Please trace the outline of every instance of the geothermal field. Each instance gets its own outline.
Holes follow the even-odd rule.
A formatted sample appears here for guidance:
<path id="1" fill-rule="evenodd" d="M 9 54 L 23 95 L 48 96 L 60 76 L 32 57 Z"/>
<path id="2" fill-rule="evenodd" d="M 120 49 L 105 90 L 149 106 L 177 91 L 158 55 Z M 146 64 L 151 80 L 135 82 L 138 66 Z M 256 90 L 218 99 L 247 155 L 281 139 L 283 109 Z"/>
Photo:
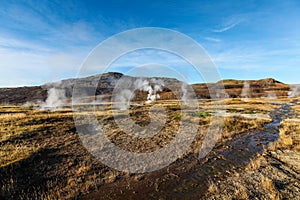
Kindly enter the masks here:
<path id="1" fill-rule="evenodd" d="M 0 199 L 300 199 L 300 87 L 296 85 L 288 85 L 270 78 L 259 80 L 224 80 L 216 83 L 187 85 L 175 79 L 158 77 L 152 78 L 129 77 L 119 73 L 109 73 L 78 79 L 71 79 L 36 87 L 6 88 L 0 89 Z M 107 149 L 99 160 L 98 146 L 86 146 L 98 138 L 80 133 L 87 130 L 92 121 L 86 118 L 92 115 L 101 126 L 102 134 L 113 144 L 123 151 L 139 154 L 155 152 L 171 144 L 180 132 L 181 136 L 179 143 L 191 142 L 183 151 L 184 145 L 174 146 L 168 154 L 177 155 L 170 163 L 154 170 L 149 169 L 135 160 L 126 161 L 124 155 L 115 154 L 110 158 L 111 149 Z M 121 170 L 120 160 L 131 164 L 129 170 Z M 159 164 L 160 160 L 150 159 L 147 164 Z M 95 81 L 99 81 L 95 88 L 90 87 Z M 109 158 L 110 167 L 105 161 Z M 150 127 L 145 131 L 142 127 Z"/>

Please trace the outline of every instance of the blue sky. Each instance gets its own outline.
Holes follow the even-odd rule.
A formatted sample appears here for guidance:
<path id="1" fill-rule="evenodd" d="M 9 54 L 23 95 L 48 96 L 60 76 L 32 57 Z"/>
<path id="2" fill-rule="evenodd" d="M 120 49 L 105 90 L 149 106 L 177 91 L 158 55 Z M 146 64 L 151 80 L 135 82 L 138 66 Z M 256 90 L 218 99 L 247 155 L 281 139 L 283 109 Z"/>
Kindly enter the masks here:
<path id="1" fill-rule="evenodd" d="M 171 1 L 167 0 L 137 1 L 68 1 L 4 1 L 0 1 L 0 87 L 9 87 L 27 85 L 37 85 L 61 79 L 76 77 L 82 62 L 94 47 L 107 38 L 122 31 L 134 28 L 147 27 L 159 27 L 172 29 L 183 33 L 192 38 L 202 45 L 215 63 L 223 79 L 257 79 L 271 77 L 287 83 L 300 83 L 300 1 L 295 0 L 279 1 L 256 1 L 252 0 L 244 1 Z M 139 59 L 139 64 L 151 59 L 158 63 L 167 60 L 176 68 L 180 63 L 174 64 L 174 56 L 162 54 L 158 56 L 147 53 L 140 53 L 122 60 L 132 59 L 132 63 Z M 132 67 L 130 63 L 119 60 L 117 71 L 125 72 Z M 202 82 L 196 77 L 192 77 L 190 82 Z"/>

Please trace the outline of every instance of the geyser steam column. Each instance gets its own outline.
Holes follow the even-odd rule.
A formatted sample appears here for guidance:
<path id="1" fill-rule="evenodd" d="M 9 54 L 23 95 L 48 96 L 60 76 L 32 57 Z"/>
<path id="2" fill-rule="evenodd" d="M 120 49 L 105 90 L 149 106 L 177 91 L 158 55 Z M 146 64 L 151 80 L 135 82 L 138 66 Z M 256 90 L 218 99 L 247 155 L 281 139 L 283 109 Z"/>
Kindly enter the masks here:
<path id="1" fill-rule="evenodd" d="M 131 152 L 121 148 L 110 141 L 98 121 L 93 106 L 88 106 L 89 102 L 92 105 L 95 98 L 87 102 L 87 95 L 95 95 L 98 84 L 101 77 L 97 80 L 88 88 L 79 81 L 75 84 L 73 92 L 73 105 L 75 125 L 82 141 L 87 150 L 91 153 L 103 163 L 118 170 L 133 173 L 139 173 L 148 172 L 160 169 L 167 166 L 183 155 L 189 148 L 199 128 L 197 120 L 192 123 L 185 120 L 180 120 L 180 126 L 176 135 L 170 142 L 161 148 L 155 151 L 144 153 Z M 102 42 L 90 53 L 80 69 L 79 76 L 85 76 L 97 72 L 100 74 L 109 70 L 112 63 L 126 53 L 142 49 L 149 49 L 169 52 L 178 56 L 192 65 L 195 70 L 200 74 L 206 82 L 216 82 L 220 80 L 219 74 L 213 62 L 200 45 L 190 38 L 183 34 L 172 30 L 160 28 L 140 28 L 123 32 L 113 36 Z M 162 106 L 149 104 L 151 106 L 150 111 L 151 122 L 148 126 L 142 127 L 133 122 L 128 112 L 124 121 L 124 113 L 121 121 L 115 120 L 120 128 L 127 134 L 139 138 L 151 137 L 157 133 L 165 123 L 165 113 Z M 148 82 L 132 82 L 121 78 L 114 89 L 113 96 L 113 101 L 122 99 L 124 105 L 128 105 L 134 94 L 134 89 L 141 89 L 148 92 L 148 103 L 158 98 L 157 93 L 163 85 L 162 82 L 154 84 L 150 89 Z M 216 115 L 212 117 L 210 129 L 209 127 L 199 152 L 199 157 L 204 157 L 214 146 L 220 135 L 220 127 L 222 127 L 223 120 L 222 115 Z M 178 99 L 184 99 L 184 107 L 180 103 L 181 109 L 181 113 L 183 116 L 192 110 L 196 112 L 198 109 L 198 101 L 192 88 L 185 84 L 184 87 L 178 89 L 185 89 L 180 93 L 175 86 L 170 88 Z M 221 84 L 217 89 L 209 88 L 211 98 L 216 100 L 223 97 L 225 93 Z M 126 98 L 119 98 L 120 91 L 123 92 Z M 146 76 L 142 73 L 135 73 L 135 76 Z M 217 113 L 219 107 L 217 104 L 213 113 Z M 166 67 L 166 69 L 177 71 L 170 67 Z M 128 107 L 126 106 L 121 108 L 128 111 Z M 133 86 L 142 84 L 142 88 Z M 153 117 L 158 115 L 162 116 L 161 118 Z M 187 81 L 188 77 L 183 76 Z"/>

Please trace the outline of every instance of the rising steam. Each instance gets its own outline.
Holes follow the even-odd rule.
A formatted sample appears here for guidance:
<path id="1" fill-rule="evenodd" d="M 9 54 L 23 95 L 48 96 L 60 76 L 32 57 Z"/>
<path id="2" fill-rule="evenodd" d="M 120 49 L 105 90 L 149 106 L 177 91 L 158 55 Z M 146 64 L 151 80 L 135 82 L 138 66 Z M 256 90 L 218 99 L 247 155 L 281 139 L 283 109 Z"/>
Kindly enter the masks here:
<path id="1" fill-rule="evenodd" d="M 250 98 L 250 85 L 248 81 L 245 81 L 243 87 L 241 94 L 241 98 L 242 97 L 244 101 L 248 101 L 248 98 Z"/>
<path id="2" fill-rule="evenodd" d="M 115 98 L 115 99 L 118 103 L 118 105 L 121 110 L 125 110 L 127 109 L 127 105 L 126 104 L 135 97 L 135 95 L 134 91 L 137 90 L 143 91 L 148 93 L 147 96 L 145 103 L 149 104 L 154 102 L 155 101 L 161 97 L 158 93 L 158 92 L 162 91 L 164 84 L 163 80 L 153 78 L 149 80 L 145 79 L 137 79 L 133 81 L 129 79 L 119 80 L 121 81 L 117 84 L 121 87 L 119 88 L 118 88 L 116 92 L 117 94 Z"/>
<path id="3" fill-rule="evenodd" d="M 290 87 L 290 91 L 288 93 L 288 97 L 291 98 L 295 97 L 300 96 L 300 85 L 291 85 Z"/>
<path id="4" fill-rule="evenodd" d="M 148 80 L 138 79 L 134 82 L 134 90 L 139 90 L 143 91 L 148 92 L 147 97 L 147 99 L 145 103 L 150 104 L 148 103 L 153 103 L 155 100 L 160 98 L 159 94 L 157 94 L 157 92 L 162 91 L 164 84 L 163 80 L 153 78 L 153 79 Z"/>
<path id="5" fill-rule="evenodd" d="M 277 97 L 278 96 L 274 93 L 270 92 L 268 94 L 267 93 L 265 97 L 267 97 L 269 99 L 276 99 Z"/>
<path id="6" fill-rule="evenodd" d="M 134 84 L 137 87 L 134 89 L 139 89 L 143 91 L 148 92 L 147 98 L 146 102 L 147 104 L 152 103 L 161 97 L 156 93 L 163 90 L 164 83 L 162 80 L 158 79 L 151 79 L 150 81 L 146 80 L 143 81 L 139 79 L 137 80 L 136 80 Z"/>
<path id="7" fill-rule="evenodd" d="M 55 111 L 55 110 L 63 108 L 63 107 L 66 103 L 66 96 L 65 91 L 64 89 L 56 88 L 53 87 L 53 88 L 48 89 L 48 96 L 45 102 L 44 102 L 40 105 L 40 109 L 45 110 Z"/>
<path id="8" fill-rule="evenodd" d="M 187 101 L 188 96 L 187 95 L 187 84 L 185 83 L 183 83 L 181 87 L 182 93 L 182 95 L 181 100 L 186 103 Z"/>

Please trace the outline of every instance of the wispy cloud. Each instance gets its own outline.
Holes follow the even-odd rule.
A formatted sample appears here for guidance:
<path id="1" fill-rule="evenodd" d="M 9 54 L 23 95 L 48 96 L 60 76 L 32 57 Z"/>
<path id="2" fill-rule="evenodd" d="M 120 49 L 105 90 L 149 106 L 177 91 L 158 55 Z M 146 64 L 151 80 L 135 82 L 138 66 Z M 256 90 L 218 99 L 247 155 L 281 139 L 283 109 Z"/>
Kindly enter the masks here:
<path id="1" fill-rule="evenodd" d="M 26 51 L 44 53 L 48 53 L 52 51 L 51 48 L 47 47 L 47 46 L 30 42 L 11 37 L 5 36 L 1 36 L 0 34 L 0 49 L 9 49 L 17 51 Z"/>
<path id="2" fill-rule="evenodd" d="M 221 28 L 217 29 L 213 29 L 213 32 L 220 33 L 227 31 L 234 28 L 235 27 L 240 24 L 243 20 L 244 19 L 240 19 L 234 22 L 231 22 L 226 24 Z"/>
<path id="3" fill-rule="evenodd" d="M 230 49 L 226 49 L 220 52 L 212 54 L 213 61 L 222 69 L 247 70 L 253 70 L 253 69 L 261 71 L 266 71 L 266 72 L 275 70 L 284 69 L 285 65 L 294 65 L 295 63 L 286 59 L 294 55 L 293 57 L 297 57 L 299 50 L 297 49 L 277 49 L 271 50 L 264 48 L 260 47 L 251 47 L 250 44 L 248 48 L 242 47 L 238 47 Z"/>
<path id="4" fill-rule="evenodd" d="M 204 37 L 205 40 L 213 42 L 221 42 L 222 40 L 218 38 L 210 37 Z"/>

